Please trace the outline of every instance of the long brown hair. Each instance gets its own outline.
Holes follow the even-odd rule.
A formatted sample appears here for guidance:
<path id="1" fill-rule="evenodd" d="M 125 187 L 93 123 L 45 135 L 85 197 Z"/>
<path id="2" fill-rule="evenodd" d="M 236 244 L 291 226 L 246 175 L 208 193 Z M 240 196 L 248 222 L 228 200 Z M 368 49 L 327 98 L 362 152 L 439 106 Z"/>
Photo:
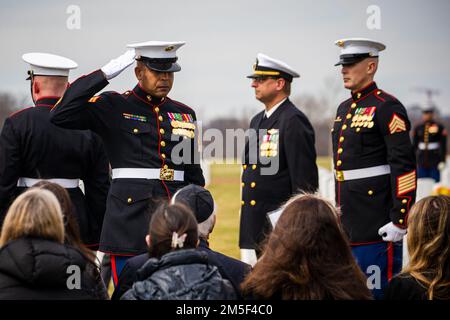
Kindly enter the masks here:
<path id="1" fill-rule="evenodd" d="M 152 257 L 160 258 L 165 254 L 175 250 L 184 249 L 196 248 L 198 241 L 197 221 L 191 210 L 186 206 L 180 203 L 173 204 L 169 204 L 166 202 L 162 202 L 153 214 L 151 220 L 149 230 L 150 239 L 149 254 Z M 173 247 L 172 244 L 172 238 L 174 231 L 180 237 L 186 234 L 186 238 L 181 248 L 177 246 Z"/>
<path id="2" fill-rule="evenodd" d="M 427 288 L 427 297 L 429 300 L 436 299 L 450 299 L 450 197 L 441 195 L 442 196 L 430 196 L 423 199 L 416 203 L 412 208 L 409 214 L 409 224 L 408 228 L 407 241 L 410 259 L 409 264 L 405 267 L 400 276 L 407 274 L 412 276 Z"/>
<path id="3" fill-rule="evenodd" d="M 44 190 L 28 190 L 16 198 L 10 207 L 7 213 L 2 227 L 0 241 L 0 247 L 5 245 L 9 241 L 15 240 L 24 237 L 32 237 L 50 240 L 63 243 L 64 239 L 64 231 L 63 220 L 60 206 L 57 199 L 50 191 Z"/>
<path id="4" fill-rule="evenodd" d="M 372 297 L 366 285 L 366 278 L 357 265 L 352 255 L 349 243 L 337 220 L 338 210 L 327 201 L 315 195 L 306 194 L 293 197 L 286 205 L 264 248 L 262 256 L 242 285 L 243 294 L 263 299 L 278 298 L 289 300 L 294 299 L 308 300 L 313 299 L 334 299 L 338 300 L 357 299 L 371 299 Z"/>
<path id="5" fill-rule="evenodd" d="M 84 255 L 91 263 L 95 263 L 96 258 L 93 252 L 89 249 L 82 243 L 80 234 L 79 227 L 74 211 L 74 206 L 68 193 L 66 189 L 59 185 L 48 181 L 41 181 L 32 186 L 35 188 L 47 190 L 51 192 L 55 195 L 58 200 L 61 207 L 63 218 L 65 234 L 64 242 L 80 250 Z"/>

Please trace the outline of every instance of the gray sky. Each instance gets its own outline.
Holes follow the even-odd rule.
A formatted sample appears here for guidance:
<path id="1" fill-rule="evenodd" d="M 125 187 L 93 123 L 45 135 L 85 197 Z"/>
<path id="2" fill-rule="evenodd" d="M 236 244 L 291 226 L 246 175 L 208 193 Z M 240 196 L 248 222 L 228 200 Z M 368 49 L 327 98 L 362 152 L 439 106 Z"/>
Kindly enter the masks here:
<path id="1" fill-rule="evenodd" d="M 380 87 L 396 96 L 406 105 L 425 102 L 425 95 L 415 92 L 412 88 L 425 86 L 440 90 L 440 94 L 435 100 L 443 112 L 448 113 L 450 102 L 450 65 L 448 61 L 450 26 L 450 0 L 398 0 L 394 1 L 376 0 L 369 1 L 361 0 L 226 0 L 104 1 L 71 0 L 67 1 L 0 1 L 0 37 L 1 41 L 0 78 L 0 90 L 22 95 L 28 95 L 30 85 L 25 81 L 27 66 L 21 59 L 22 54 L 28 52 L 47 52 L 68 56 L 80 65 L 71 75 L 71 80 L 97 69 L 126 50 L 125 44 L 151 40 L 188 41 L 178 52 L 182 72 L 176 74 L 174 88 L 169 96 L 191 106 L 196 110 L 200 119 L 208 120 L 220 115 L 241 114 L 243 109 L 256 110 L 263 107 L 254 98 L 250 83 L 245 77 L 250 72 L 257 53 L 261 52 L 287 62 L 301 74 L 301 78 L 294 80 L 292 96 L 304 93 L 319 95 L 326 91 L 324 80 L 330 78 L 340 82 L 340 68 L 334 66 L 340 51 L 333 43 L 336 39 L 348 37 L 368 37 L 386 43 L 387 49 L 380 54 L 380 66 L 376 79 Z M 129 68 L 111 82 L 107 89 L 121 92 L 131 88 L 136 84 L 133 71 Z M 378 5 L 381 10 L 381 30 L 369 30 L 365 24 L 369 16 L 366 12 L 368 5 Z M 69 30 L 65 24 L 70 15 L 65 12 L 70 4 L 81 8 L 81 29 Z M 348 93 L 342 86 L 335 104 L 348 97 Z"/>

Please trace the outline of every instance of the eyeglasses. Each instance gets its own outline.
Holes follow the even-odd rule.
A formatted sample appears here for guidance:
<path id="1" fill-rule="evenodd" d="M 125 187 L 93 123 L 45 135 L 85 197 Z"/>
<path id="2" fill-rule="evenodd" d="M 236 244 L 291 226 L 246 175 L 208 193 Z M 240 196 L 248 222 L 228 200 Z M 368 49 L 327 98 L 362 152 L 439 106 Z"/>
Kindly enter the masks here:
<path id="1" fill-rule="evenodd" d="M 274 77 L 255 77 L 257 78 L 253 78 L 252 81 L 257 83 L 260 84 L 265 82 L 266 80 L 271 79 L 278 79 Z"/>

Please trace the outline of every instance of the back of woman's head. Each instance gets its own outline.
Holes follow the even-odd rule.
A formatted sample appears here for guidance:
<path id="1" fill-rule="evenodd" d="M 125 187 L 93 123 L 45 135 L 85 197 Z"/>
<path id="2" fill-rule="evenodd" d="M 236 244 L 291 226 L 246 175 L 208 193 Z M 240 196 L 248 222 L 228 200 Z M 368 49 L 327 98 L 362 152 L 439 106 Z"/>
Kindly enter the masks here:
<path id="1" fill-rule="evenodd" d="M 60 205 L 56 197 L 49 191 L 45 190 L 31 189 L 18 196 L 10 207 L 7 213 L 3 225 L 0 240 L 0 246 L 4 245 L 9 241 L 25 237 L 31 237 L 52 240 L 63 244 L 64 238 L 64 231 L 63 220 Z"/>
<path id="2" fill-rule="evenodd" d="M 40 181 L 32 187 L 47 190 L 53 193 L 57 198 L 61 208 L 65 230 L 65 243 L 72 245 L 79 245 L 82 243 L 81 241 L 78 223 L 74 214 L 74 207 L 71 199 L 66 189 L 61 186 L 57 184 L 46 181 Z"/>
<path id="3" fill-rule="evenodd" d="M 410 274 L 428 287 L 428 298 L 449 299 L 450 297 L 450 197 L 446 196 L 430 196 L 421 200 L 414 205 L 409 213 L 407 241 L 410 258 L 410 262 L 403 272 Z"/>
<path id="4" fill-rule="evenodd" d="M 81 239 L 78 222 L 75 216 L 75 209 L 69 194 L 67 190 L 61 186 L 57 184 L 46 181 L 40 181 L 32 187 L 35 188 L 47 190 L 53 193 L 57 198 L 62 210 L 63 219 L 65 234 L 64 242 L 67 244 L 79 249 L 90 262 L 94 263 L 96 258 L 93 252 L 84 245 Z"/>
<path id="5" fill-rule="evenodd" d="M 246 280 L 243 286 L 243 290 L 266 299 L 278 294 L 282 299 L 370 299 L 370 293 L 366 285 L 365 277 L 358 267 L 352 255 L 348 241 L 338 222 L 338 210 L 327 201 L 317 196 L 308 194 L 293 197 L 286 205 L 264 248 L 263 255 L 255 266 L 254 270 Z"/>
<path id="6" fill-rule="evenodd" d="M 160 258 L 165 254 L 175 250 L 184 249 L 196 248 L 198 240 L 197 222 L 193 213 L 188 207 L 182 204 L 169 204 L 165 202 L 159 205 L 153 214 L 150 222 L 149 233 L 150 237 L 149 252 L 150 256 L 153 257 Z"/>

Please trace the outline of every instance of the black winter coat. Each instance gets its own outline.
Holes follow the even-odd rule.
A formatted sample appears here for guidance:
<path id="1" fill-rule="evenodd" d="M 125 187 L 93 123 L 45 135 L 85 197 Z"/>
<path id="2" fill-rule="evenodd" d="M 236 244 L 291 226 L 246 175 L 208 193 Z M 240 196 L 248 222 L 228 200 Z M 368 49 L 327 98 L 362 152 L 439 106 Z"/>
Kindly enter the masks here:
<path id="1" fill-rule="evenodd" d="M 75 248 L 48 240 L 28 238 L 23 238 L 6 243 L 0 250 L 0 300 L 91 300 L 107 298 L 104 288 L 92 274 L 92 267 L 81 253 Z M 80 270 L 80 288 L 69 289 L 67 283 L 75 283 L 68 278 L 76 274 L 68 266 L 78 266 Z"/>
<path id="2" fill-rule="evenodd" d="M 251 270 L 251 266 L 234 258 L 224 255 L 209 248 L 209 244 L 205 239 L 200 239 L 199 244 L 196 250 L 207 254 L 208 258 L 208 263 L 217 267 L 222 277 L 230 281 L 234 288 L 237 294 L 237 298 L 241 299 L 240 288 L 240 284 L 244 281 L 245 277 Z M 119 300 L 122 295 L 132 287 L 133 283 L 137 281 L 137 271 L 146 263 L 149 258 L 148 253 L 145 253 L 128 259 L 121 272 L 113 294 L 111 298 L 113 300 Z"/>
<path id="3" fill-rule="evenodd" d="M 133 287 L 122 296 L 121 300 L 226 300 L 236 299 L 236 294 L 232 285 L 229 281 L 222 278 L 216 266 L 208 265 L 208 254 L 192 249 L 188 249 L 167 253 L 160 259 L 153 258 L 149 259 L 137 273 L 138 281 L 133 284 Z"/>

